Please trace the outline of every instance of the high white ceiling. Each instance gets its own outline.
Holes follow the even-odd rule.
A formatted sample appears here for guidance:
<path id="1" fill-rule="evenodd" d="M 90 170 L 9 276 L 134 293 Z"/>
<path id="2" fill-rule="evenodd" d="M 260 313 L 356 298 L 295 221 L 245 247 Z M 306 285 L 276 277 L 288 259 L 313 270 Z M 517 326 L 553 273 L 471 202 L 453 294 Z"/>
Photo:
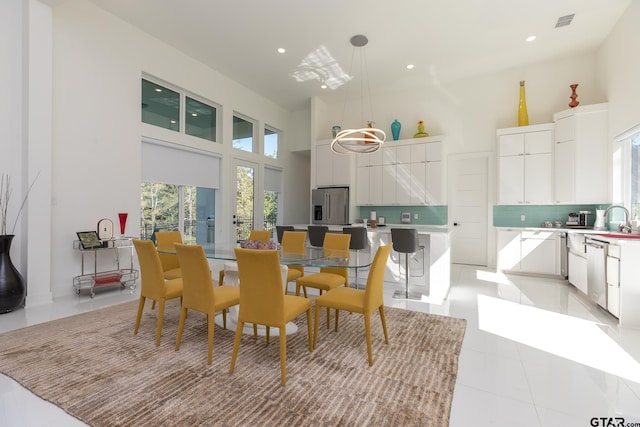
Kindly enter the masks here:
<path id="1" fill-rule="evenodd" d="M 366 83 L 359 61 L 360 53 L 365 52 L 369 84 L 372 94 L 451 81 L 467 77 L 593 51 L 600 45 L 632 0 L 326 0 L 322 1 L 284 0 L 89 0 L 95 4 L 218 71 L 287 109 L 294 109 L 314 95 L 331 102 L 345 100 L 345 87 L 351 87 L 358 79 Z M 319 80 L 296 81 L 293 75 L 324 76 L 327 71 L 340 70 L 355 77 L 352 83 L 335 89 L 321 89 Z M 355 50 L 348 41 L 355 34 L 367 35 L 369 43 L 364 50 Z M 315 51 L 318 62 L 328 58 L 331 67 L 299 66 Z M 570 26 L 555 29 L 558 17 L 576 14 Z M 537 35 L 533 43 L 524 42 L 528 35 Z M 285 55 L 275 52 L 278 47 L 287 48 Z M 414 70 L 406 70 L 406 64 L 415 64 Z"/>

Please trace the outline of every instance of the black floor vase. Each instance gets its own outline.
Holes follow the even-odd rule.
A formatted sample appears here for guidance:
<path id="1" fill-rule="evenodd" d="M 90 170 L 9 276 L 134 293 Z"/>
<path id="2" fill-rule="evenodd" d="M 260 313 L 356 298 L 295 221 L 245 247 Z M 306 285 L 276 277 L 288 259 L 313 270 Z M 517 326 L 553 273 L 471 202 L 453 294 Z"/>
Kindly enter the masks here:
<path id="1" fill-rule="evenodd" d="M 24 280 L 13 264 L 10 257 L 10 248 L 14 235 L 0 235 L 0 313 L 5 313 L 10 312 L 18 308 L 24 307 L 26 292 L 26 288 Z"/>

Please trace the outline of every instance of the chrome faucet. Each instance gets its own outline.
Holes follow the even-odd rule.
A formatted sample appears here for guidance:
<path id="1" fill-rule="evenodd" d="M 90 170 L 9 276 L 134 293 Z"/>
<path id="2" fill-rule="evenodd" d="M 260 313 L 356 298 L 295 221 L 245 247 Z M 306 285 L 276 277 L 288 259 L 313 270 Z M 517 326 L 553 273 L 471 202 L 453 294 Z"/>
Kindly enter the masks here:
<path id="1" fill-rule="evenodd" d="M 629 221 L 630 217 L 629 211 L 623 206 L 619 205 L 611 205 L 606 209 L 604 214 L 605 224 L 609 223 L 608 222 L 608 215 L 611 210 L 615 208 L 619 208 L 623 210 L 625 214 L 625 220 L 623 224 L 622 223 L 618 225 L 619 231 L 625 233 L 631 233 L 631 226 Z"/>

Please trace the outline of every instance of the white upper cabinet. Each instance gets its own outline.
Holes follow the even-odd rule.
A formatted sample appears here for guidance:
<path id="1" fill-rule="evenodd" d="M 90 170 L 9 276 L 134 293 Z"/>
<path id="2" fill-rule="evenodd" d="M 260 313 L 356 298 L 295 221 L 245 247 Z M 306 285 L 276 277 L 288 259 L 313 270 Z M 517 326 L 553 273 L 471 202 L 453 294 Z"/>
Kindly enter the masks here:
<path id="1" fill-rule="evenodd" d="M 437 205 L 443 203 L 442 142 L 441 137 L 431 137 L 396 141 L 388 141 L 381 150 L 373 154 L 365 155 L 357 155 L 356 160 L 357 169 L 356 178 L 356 205 L 421 205 L 430 204 Z"/>
<path id="2" fill-rule="evenodd" d="M 553 204 L 553 124 L 536 125 L 497 130 L 498 142 L 498 156 L 499 175 L 498 198 L 499 204 L 507 205 L 526 204 Z"/>
<path id="3" fill-rule="evenodd" d="M 332 151 L 330 146 L 330 142 L 323 142 L 316 143 L 315 163 L 316 165 L 316 175 L 315 179 L 316 187 L 321 186 L 350 186 L 351 157 L 350 155 L 337 154 Z"/>
<path id="4" fill-rule="evenodd" d="M 555 129 L 555 202 L 559 204 L 583 204 L 602 203 L 608 200 L 607 189 L 607 170 L 608 142 L 607 137 L 608 103 L 580 106 L 554 114 Z"/>

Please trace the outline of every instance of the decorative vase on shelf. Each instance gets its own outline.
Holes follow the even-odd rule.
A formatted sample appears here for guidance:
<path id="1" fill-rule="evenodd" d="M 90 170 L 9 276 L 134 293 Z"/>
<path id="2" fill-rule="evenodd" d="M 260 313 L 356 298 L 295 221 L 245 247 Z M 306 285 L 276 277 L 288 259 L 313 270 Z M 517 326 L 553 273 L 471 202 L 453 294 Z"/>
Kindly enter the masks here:
<path id="1" fill-rule="evenodd" d="M 393 140 L 395 141 L 399 140 L 399 138 L 401 127 L 401 123 L 396 119 L 395 118 L 393 122 L 391 125 L 391 129 Z"/>
<path id="2" fill-rule="evenodd" d="M 14 235 L 0 235 L 0 313 L 5 313 L 10 312 L 17 308 L 23 307 L 26 294 L 26 286 L 23 278 L 14 266 L 10 257 L 10 248 Z"/>
<path id="3" fill-rule="evenodd" d="M 518 108 L 518 126 L 525 126 L 529 125 L 527 109 L 526 101 L 525 96 L 525 81 L 520 81 L 519 107 Z"/>
<path id="4" fill-rule="evenodd" d="M 125 233 L 126 223 L 128 215 L 127 213 L 118 213 L 120 229 L 120 233 L 122 237 Z"/>
<path id="5" fill-rule="evenodd" d="M 372 129 L 373 128 L 373 124 L 376 124 L 372 121 L 368 121 L 367 123 L 367 127 L 368 129 Z M 366 133 L 364 133 L 363 136 L 366 139 L 373 139 L 373 138 L 370 134 Z M 371 141 L 373 142 L 366 142 L 366 144 L 372 144 L 375 142 Z"/>
<path id="6" fill-rule="evenodd" d="M 569 86 L 571 87 L 572 93 L 570 97 L 571 101 L 568 105 L 569 107 L 573 108 L 579 105 L 579 101 L 576 100 L 577 96 L 576 90 L 578 86 L 578 84 L 573 84 Z"/>
<path id="7" fill-rule="evenodd" d="M 421 119 L 419 122 L 418 120 L 418 132 L 412 137 L 417 138 L 429 137 L 429 134 L 425 132 L 424 123 Z"/>

